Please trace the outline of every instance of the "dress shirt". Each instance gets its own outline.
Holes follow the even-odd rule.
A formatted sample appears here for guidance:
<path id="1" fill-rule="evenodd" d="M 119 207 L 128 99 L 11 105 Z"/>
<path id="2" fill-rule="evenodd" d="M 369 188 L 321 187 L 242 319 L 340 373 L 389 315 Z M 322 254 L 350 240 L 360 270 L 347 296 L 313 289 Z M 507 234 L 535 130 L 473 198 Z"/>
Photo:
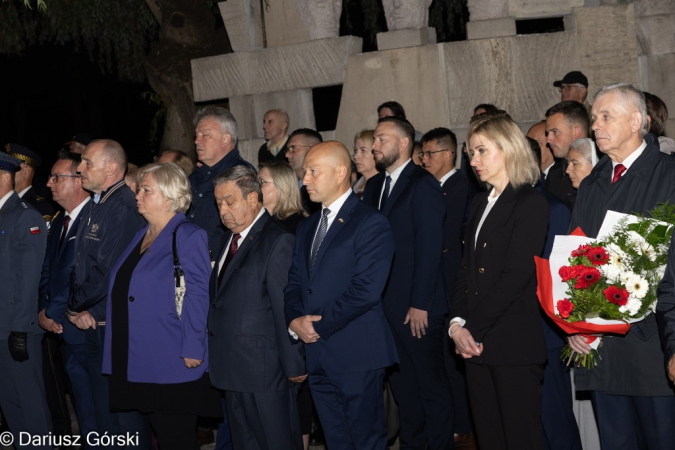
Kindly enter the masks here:
<path id="1" fill-rule="evenodd" d="M 619 164 L 623 164 L 627 169 L 620 175 L 623 177 L 630 167 L 644 151 L 647 145 L 645 141 L 643 140 L 641 145 L 632 153 L 627 157 Z M 612 168 L 614 169 L 618 163 L 612 160 Z"/>
<path id="2" fill-rule="evenodd" d="M 392 193 L 396 182 L 399 177 L 404 169 L 412 161 L 410 158 L 405 162 L 398 168 L 392 172 L 386 171 L 386 174 L 390 176 L 391 180 L 390 184 L 389 195 Z M 383 184 L 378 205 L 380 205 L 382 200 L 382 196 L 384 192 L 384 188 L 387 184 Z"/>
<path id="3" fill-rule="evenodd" d="M 555 161 L 543 171 L 544 177 L 544 179 L 546 179 L 551 168 L 555 165 Z"/>
<path id="4" fill-rule="evenodd" d="M 485 209 L 477 228 L 474 240 L 474 250 L 476 245 L 478 235 L 485 220 L 491 210 L 501 194 L 499 195 L 495 195 L 495 189 L 493 188 L 490 193 L 487 199 L 488 203 Z"/>
<path id="5" fill-rule="evenodd" d="M 327 206 L 322 206 L 322 215 L 324 209 L 329 208 L 330 212 L 327 217 L 327 225 L 326 232 L 328 232 L 338 213 L 349 196 L 353 190 L 349 189 L 344 193 L 332 203 Z M 320 226 L 320 220 L 314 235 L 315 238 L 317 233 Z"/>
<path id="6" fill-rule="evenodd" d="M 65 233 L 68 233 L 69 230 L 86 204 L 90 201 L 91 197 L 87 197 L 87 198 L 70 212 L 66 212 L 65 215 L 66 216 L 70 217 L 70 222 L 67 229 L 66 229 Z"/>
<path id="7" fill-rule="evenodd" d="M 21 198 L 30 190 L 32 186 L 29 186 L 23 190 L 17 194 Z"/>
<path id="8" fill-rule="evenodd" d="M 14 191 L 12 191 L 10 190 L 5 196 L 0 199 L 0 209 L 3 207 L 7 200 L 11 195 Z"/>
<path id="9" fill-rule="evenodd" d="M 252 227 L 260 218 L 266 211 L 264 207 L 262 207 L 255 219 L 248 227 L 239 233 L 240 235 L 239 239 L 237 243 L 239 248 L 241 244 L 244 240 Z M 220 273 L 225 260 L 227 256 L 228 251 L 227 250 L 223 252 L 223 254 L 218 265 L 218 273 Z M 228 240 L 227 244 L 225 247 L 225 249 L 229 248 L 231 244 L 232 238 L 234 235 L 233 233 Z"/>
<path id="10" fill-rule="evenodd" d="M 284 146 L 288 140 L 288 136 L 284 136 L 284 138 L 280 140 L 280 141 L 276 143 L 272 143 L 272 141 L 271 140 L 267 141 L 267 147 L 270 153 L 276 156 L 279 152 Z"/>
<path id="11" fill-rule="evenodd" d="M 458 171 L 456 170 L 458 169 L 454 168 L 453 169 L 444 175 L 439 181 L 441 188 L 447 180 Z"/>

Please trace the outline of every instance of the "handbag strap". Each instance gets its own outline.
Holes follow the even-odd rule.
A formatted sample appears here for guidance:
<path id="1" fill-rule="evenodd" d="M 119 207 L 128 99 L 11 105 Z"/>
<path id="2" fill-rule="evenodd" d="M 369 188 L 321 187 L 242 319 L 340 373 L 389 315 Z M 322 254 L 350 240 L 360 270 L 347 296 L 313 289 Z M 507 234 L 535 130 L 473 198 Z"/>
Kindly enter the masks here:
<path id="1" fill-rule="evenodd" d="M 172 247 L 174 266 L 174 275 L 176 287 L 180 287 L 180 279 L 183 274 L 182 268 L 179 259 L 177 251 L 176 237 L 177 229 L 183 224 L 188 222 L 182 222 L 175 227 L 173 231 Z"/>

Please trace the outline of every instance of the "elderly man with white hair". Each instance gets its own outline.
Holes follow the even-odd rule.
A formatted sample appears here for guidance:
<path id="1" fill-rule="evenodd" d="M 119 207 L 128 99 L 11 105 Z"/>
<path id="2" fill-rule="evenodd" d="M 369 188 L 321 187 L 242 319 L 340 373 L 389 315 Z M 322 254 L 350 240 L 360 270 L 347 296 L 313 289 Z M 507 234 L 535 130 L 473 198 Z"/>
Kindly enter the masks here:
<path id="1" fill-rule="evenodd" d="M 659 151 L 659 144 L 655 136 L 647 134 L 648 122 L 644 94 L 632 84 L 620 83 L 605 86 L 596 94 L 592 109 L 593 129 L 599 150 L 607 156 L 602 158 L 580 185 L 570 228 L 580 227 L 589 236 L 596 237 L 607 210 L 627 213 L 646 213 L 660 203 L 675 200 L 675 161 Z M 604 336 L 598 366 L 592 370 L 576 369 L 576 389 L 591 391 L 603 449 L 675 449 L 675 392 L 664 367 L 665 354 L 660 343 L 656 315 L 649 315 L 642 321 L 632 324 L 629 332 L 624 336 Z M 589 354 L 590 346 L 582 335 L 569 336 L 569 345 L 579 353 Z"/>

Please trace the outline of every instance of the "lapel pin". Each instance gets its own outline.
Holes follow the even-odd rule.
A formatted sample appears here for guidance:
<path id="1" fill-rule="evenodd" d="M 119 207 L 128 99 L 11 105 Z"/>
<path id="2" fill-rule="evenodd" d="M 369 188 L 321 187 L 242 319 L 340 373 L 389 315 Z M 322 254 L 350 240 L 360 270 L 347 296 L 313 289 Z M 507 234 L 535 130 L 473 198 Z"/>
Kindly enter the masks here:
<path id="1" fill-rule="evenodd" d="M 344 223 L 344 220 L 341 218 L 340 218 L 337 220 L 341 223 Z"/>

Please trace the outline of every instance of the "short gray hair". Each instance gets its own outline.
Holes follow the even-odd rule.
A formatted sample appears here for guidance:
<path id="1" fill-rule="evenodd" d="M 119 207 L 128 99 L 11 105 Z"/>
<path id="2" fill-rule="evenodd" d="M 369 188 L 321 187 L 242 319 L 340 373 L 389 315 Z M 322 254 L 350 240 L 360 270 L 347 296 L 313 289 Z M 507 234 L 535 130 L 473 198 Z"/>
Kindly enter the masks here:
<path id="1" fill-rule="evenodd" d="M 170 202 L 170 211 L 185 213 L 188 209 L 192 200 L 191 187 L 188 178 L 183 169 L 173 163 L 161 164 L 153 163 L 140 168 L 137 175 L 137 182 L 140 188 L 140 182 L 145 175 L 152 175 L 153 178 L 162 196 Z"/>
<path id="2" fill-rule="evenodd" d="M 257 195 L 259 203 L 262 201 L 262 193 L 256 170 L 248 166 L 243 165 L 239 165 L 226 170 L 215 177 L 213 181 L 214 189 L 220 185 L 230 182 L 234 182 L 239 188 L 242 194 L 242 197 L 246 197 L 250 193 L 254 191 Z"/>
<path id="3" fill-rule="evenodd" d="M 193 124 L 195 127 L 204 119 L 211 118 L 219 122 L 222 133 L 228 134 L 232 136 L 232 142 L 236 144 L 238 137 L 238 129 L 236 120 L 230 111 L 222 107 L 208 105 L 198 110 L 193 119 Z"/>
<path id="4" fill-rule="evenodd" d="M 603 95 L 616 91 L 623 102 L 631 104 L 637 110 L 642 114 L 642 122 L 640 130 L 641 137 L 647 134 L 649 130 L 649 126 L 648 115 L 644 93 L 634 85 L 629 83 L 613 83 L 605 86 L 598 91 L 594 97 L 594 101 Z"/>

